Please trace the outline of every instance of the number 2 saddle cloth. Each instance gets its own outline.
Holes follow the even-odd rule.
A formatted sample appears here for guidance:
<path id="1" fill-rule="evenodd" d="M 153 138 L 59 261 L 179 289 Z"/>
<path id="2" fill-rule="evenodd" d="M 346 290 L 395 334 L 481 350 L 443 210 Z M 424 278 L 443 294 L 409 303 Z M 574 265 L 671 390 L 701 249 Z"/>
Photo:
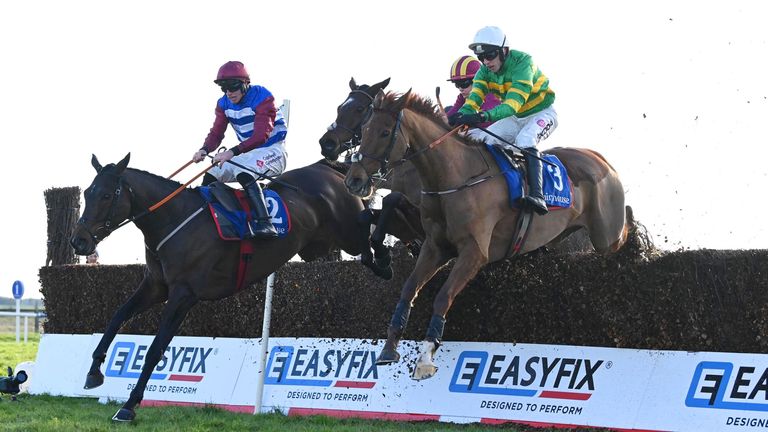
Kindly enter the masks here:
<path id="1" fill-rule="evenodd" d="M 226 240 L 241 240 L 245 238 L 247 220 L 252 220 L 256 216 L 251 209 L 244 191 L 239 189 L 234 189 L 224 183 L 215 182 L 207 186 L 200 186 L 198 190 L 207 203 L 221 239 Z M 290 232 L 291 226 L 289 211 L 281 197 L 274 190 L 264 189 L 264 196 L 267 207 L 267 211 L 280 237 L 284 237 Z"/>

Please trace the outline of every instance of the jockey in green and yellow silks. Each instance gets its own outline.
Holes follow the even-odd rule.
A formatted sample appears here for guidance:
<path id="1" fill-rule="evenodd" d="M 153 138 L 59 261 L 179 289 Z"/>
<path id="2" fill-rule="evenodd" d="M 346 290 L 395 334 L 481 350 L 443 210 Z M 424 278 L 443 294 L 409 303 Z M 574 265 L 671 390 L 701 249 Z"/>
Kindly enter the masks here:
<path id="1" fill-rule="evenodd" d="M 465 124 L 471 127 L 487 121 L 495 122 L 487 130 L 522 149 L 528 166 L 528 180 L 529 190 L 524 202 L 539 214 L 547 214 L 547 209 L 542 192 L 541 162 L 536 146 L 541 140 L 546 139 L 558 125 L 557 114 L 553 107 L 555 94 L 549 86 L 549 80 L 526 53 L 509 49 L 505 34 L 497 27 L 484 27 L 478 31 L 469 47 L 483 64 L 474 77 L 471 93 L 462 107 L 448 119 L 451 125 Z M 514 148 L 480 129 L 469 130 L 469 136 L 509 150 Z M 487 111 L 481 111 L 482 104 L 491 94 L 501 99 L 501 104 Z"/>

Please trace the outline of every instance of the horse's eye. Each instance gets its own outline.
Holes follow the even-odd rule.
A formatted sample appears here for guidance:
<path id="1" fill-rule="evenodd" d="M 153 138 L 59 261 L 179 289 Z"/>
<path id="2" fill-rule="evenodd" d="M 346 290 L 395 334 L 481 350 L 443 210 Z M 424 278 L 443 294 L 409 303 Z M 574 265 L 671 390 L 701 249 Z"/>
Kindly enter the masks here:
<path id="1" fill-rule="evenodd" d="M 107 200 L 111 199 L 111 194 L 105 194 L 102 196 L 102 200 Z"/>
<path id="2" fill-rule="evenodd" d="M 364 107 L 363 106 L 359 106 L 356 108 L 356 112 L 360 113 L 364 111 Z"/>
<path id="3" fill-rule="evenodd" d="M 381 137 L 384 138 L 388 137 L 390 135 L 390 131 L 388 130 L 386 130 L 381 133 Z"/>

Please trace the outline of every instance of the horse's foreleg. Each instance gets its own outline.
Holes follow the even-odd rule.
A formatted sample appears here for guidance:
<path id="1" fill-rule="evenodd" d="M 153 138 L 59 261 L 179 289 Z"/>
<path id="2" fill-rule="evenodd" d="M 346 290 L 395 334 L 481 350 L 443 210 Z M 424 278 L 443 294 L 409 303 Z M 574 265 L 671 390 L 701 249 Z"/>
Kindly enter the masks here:
<path id="1" fill-rule="evenodd" d="M 392 192 L 382 199 L 382 208 L 375 229 L 370 238 L 377 266 L 381 268 L 389 267 L 391 263 L 391 256 L 388 248 L 383 244 L 386 236 L 388 227 L 395 211 L 403 196 L 400 192 Z"/>
<path id="2" fill-rule="evenodd" d="M 371 236 L 371 243 L 374 250 L 376 261 L 379 266 L 388 267 L 391 261 L 389 249 L 384 246 L 384 241 L 386 234 L 392 234 L 404 243 L 409 243 L 419 240 L 423 240 L 425 236 L 421 222 L 419 209 L 411 203 L 405 195 L 399 192 L 392 192 L 383 199 L 381 214 L 375 229 Z"/>
<path id="3" fill-rule="evenodd" d="M 439 292 L 433 304 L 433 314 L 414 369 L 412 378 L 418 380 L 430 378 L 436 373 L 437 367 L 433 360 L 436 351 L 442 343 L 446 315 L 456 297 L 464 288 L 467 284 L 487 262 L 487 256 L 484 256 L 476 246 L 471 246 L 463 249 L 460 253 L 449 276 Z"/>
<path id="4" fill-rule="evenodd" d="M 189 310 L 196 304 L 197 300 L 186 287 L 176 287 L 165 306 L 162 313 L 159 330 L 147 352 L 140 376 L 128 399 L 121 408 L 113 417 L 113 421 L 132 421 L 135 417 L 135 407 L 143 399 L 143 395 L 150 376 L 161 359 L 164 352 L 181 325 Z"/>
<path id="5" fill-rule="evenodd" d="M 153 285 L 149 277 L 145 276 L 137 289 L 131 296 L 116 312 L 110 321 L 99 343 L 92 354 L 92 363 L 87 375 L 84 389 L 90 389 L 95 388 L 103 384 L 104 377 L 99 368 L 105 359 L 107 350 L 114 339 L 122 324 L 132 317 L 145 311 L 155 304 L 162 302 L 167 298 L 167 291 L 162 289 L 159 285 Z"/>
<path id="6" fill-rule="evenodd" d="M 370 245 L 370 228 L 375 217 L 372 209 L 365 209 L 359 213 L 357 220 L 358 232 L 358 242 L 360 246 L 361 254 L 361 263 L 368 267 L 372 267 L 373 263 L 373 257 Z"/>
<path id="7" fill-rule="evenodd" d="M 374 255 L 371 251 L 370 235 L 371 231 L 370 228 L 379 218 L 380 214 L 380 210 L 365 209 L 358 215 L 358 231 L 361 254 L 361 263 L 372 270 L 376 276 L 380 277 L 386 280 L 391 279 L 393 274 L 391 267 L 388 266 L 384 267 L 379 266 L 374 259 Z"/>
<path id="8" fill-rule="evenodd" d="M 397 347 L 405 329 L 413 303 L 421 289 L 448 260 L 448 256 L 431 242 L 427 241 L 418 258 L 415 266 L 402 288 L 400 299 L 393 315 L 387 334 L 387 340 L 377 360 L 377 364 L 382 365 L 397 362 L 400 357 Z"/>

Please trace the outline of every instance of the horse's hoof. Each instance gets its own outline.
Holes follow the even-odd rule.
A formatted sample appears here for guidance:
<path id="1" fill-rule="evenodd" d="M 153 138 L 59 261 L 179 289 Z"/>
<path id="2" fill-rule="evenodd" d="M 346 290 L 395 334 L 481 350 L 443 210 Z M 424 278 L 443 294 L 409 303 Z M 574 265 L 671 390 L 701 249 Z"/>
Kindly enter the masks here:
<path id="1" fill-rule="evenodd" d="M 97 371 L 88 373 L 84 387 L 87 390 L 92 389 L 98 387 L 102 385 L 104 381 L 104 376 L 101 372 L 97 370 Z"/>
<path id="2" fill-rule="evenodd" d="M 113 421 L 120 422 L 130 422 L 135 419 L 135 411 L 131 409 L 121 408 L 112 418 Z"/>
<path id="3" fill-rule="evenodd" d="M 391 266 L 389 266 L 385 268 L 379 267 L 377 272 L 376 273 L 378 276 L 385 280 L 391 280 L 393 277 L 393 270 Z"/>
<path id="4" fill-rule="evenodd" d="M 428 379 L 434 376 L 438 369 L 436 365 L 425 364 L 427 365 L 417 365 L 412 374 L 411 378 L 415 380 L 421 380 Z"/>
<path id="5" fill-rule="evenodd" d="M 376 265 L 382 268 L 390 266 L 392 259 L 388 249 L 387 249 L 383 255 L 384 256 L 380 256 L 376 255 L 375 257 L 375 261 Z"/>
<path id="6" fill-rule="evenodd" d="M 388 349 L 384 348 L 376 360 L 376 365 L 387 365 L 398 362 L 400 359 L 400 354 L 395 350 Z"/>

